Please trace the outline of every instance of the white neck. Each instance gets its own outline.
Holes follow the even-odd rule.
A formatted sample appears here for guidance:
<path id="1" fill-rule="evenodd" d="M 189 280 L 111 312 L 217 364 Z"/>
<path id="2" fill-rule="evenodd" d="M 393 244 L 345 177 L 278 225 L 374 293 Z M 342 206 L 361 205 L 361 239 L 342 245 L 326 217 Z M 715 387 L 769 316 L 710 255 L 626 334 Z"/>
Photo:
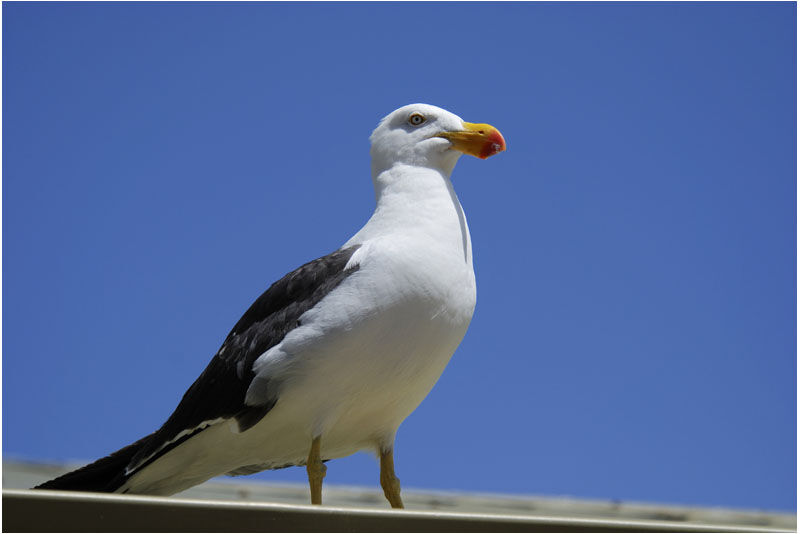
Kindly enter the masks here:
<path id="1" fill-rule="evenodd" d="M 363 227 L 346 245 L 362 243 L 374 238 L 391 236 L 395 234 L 413 235 L 434 247 L 455 252 L 471 267 L 472 263 L 471 241 L 465 215 L 451 183 L 449 175 L 436 169 L 398 164 L 388 169 L 376 172 L 373 176 L 376 198 L 376 207 L 372 216 Z"/>

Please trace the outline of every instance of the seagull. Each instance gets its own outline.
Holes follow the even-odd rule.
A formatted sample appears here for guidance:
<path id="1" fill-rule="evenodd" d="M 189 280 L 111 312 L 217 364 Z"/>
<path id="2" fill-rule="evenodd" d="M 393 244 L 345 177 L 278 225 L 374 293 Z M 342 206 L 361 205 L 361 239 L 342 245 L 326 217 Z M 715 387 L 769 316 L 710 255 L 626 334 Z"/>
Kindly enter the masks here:
<path id="1" fill-rule="evenodd" d="M 397 429 L 431 391 L 466 332 L 476 304 L 476 288 L 470 236 L 464 212 L 449 178 L 460 155 L 467 154 L 485 159 L 506 149 L 504 137 L 492 125 L 467 123 L 453 113 L 428 104 L 412 104 L 397 109 L 381 120 L 371 136 L 371 168 L 376 200 L 375 210 L 365 225 L 338 250 L 303 265 L 271 285 L 238 320 L 204 371 L 186 392 L 174 412 L 157 431 L 97 461 L 34 488 L 160 495 L 171 495 L 223 474 L 241 475 L 291 466 L 306 466 L 312 504 L 321 504 L 326 461 L 369 450 L 379 457 L 381 486 L 391 507 L 403 508 L 399 482 L 394 469 L 393 449 Z"/>

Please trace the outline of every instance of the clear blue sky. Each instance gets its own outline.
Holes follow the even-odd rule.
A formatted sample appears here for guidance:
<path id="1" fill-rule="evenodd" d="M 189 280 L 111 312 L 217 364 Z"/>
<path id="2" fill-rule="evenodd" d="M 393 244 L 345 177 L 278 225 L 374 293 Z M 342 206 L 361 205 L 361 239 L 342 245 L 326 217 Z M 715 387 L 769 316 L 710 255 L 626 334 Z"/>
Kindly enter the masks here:
<path id="1" fill-rule="evenodd" d="M 53 460 L 94 459 L 151 432 L 163 422 L 245 309 L 271 282 L 299 265 L 337 248 L 367 220 L 375 201 L 369 176 L 368 136 L 381 117 L 406 103 L 425 102 L 447 108 L 471 122 L 489 122 L 504 132 L 509 151 L 485 161 L 463 157 L 453 178 L 471 225 L 479 303 L 469 332 L 432 394 L 399 429 L 396 461 L 403 486 L 791 510 L 796 504 L 796 9 L 794 3 L 554 4 L 115 4 L 3 3 L 3 453 L 7 457 Z M 377 486 L 377 464 L 364 454 L 330 463 L 326 482 Z M 268 481 L 305 480 L 302 468 L 258 475 Z"/>

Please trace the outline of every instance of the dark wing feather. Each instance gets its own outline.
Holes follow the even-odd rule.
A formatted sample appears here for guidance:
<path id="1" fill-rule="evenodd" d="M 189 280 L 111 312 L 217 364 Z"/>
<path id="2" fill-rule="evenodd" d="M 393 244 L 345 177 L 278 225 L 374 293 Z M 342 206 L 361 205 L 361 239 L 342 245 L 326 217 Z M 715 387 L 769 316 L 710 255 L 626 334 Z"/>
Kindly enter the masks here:
<path id="1" fill-rule="evenodd" d="M 153 433 L 107 456 L 97 460 L 92 463 L 48 481 L 35 487 L 34 489 L 68 490 L 77 491 L 112 492 L 118 489 L 126 480 L 125 468 L 138 451 L 153 435 Z"/>
<path id="2" fill-rule="evenodd" d="M 358 266 L 345 270 L 345 266 L 359 245 L 355 245 L 309 262 L 277 281 L 254 302 L 232 329 L 217 353 L 200 376 L 187 390 L 177 408 L 162 427 L 141 447 L 128 466 L 129 472 L 142 467 L 202 430 L 203 423 L 220 418 L 236 418 L 241 432 L 255 425 L 270 410 L 277 400 L 277 396 L 267 397 L 264 403 L 258 406 L 245 405 L 245 395 L 254 376 L 252 369 L 254 361 L 262 354 L 282 340 L 289 331 L 296 327 L 300 316 L 315 305 L 348 276 L 357 270 Z M 192 431 L 187 435 L 175 439 L 183 431 Z"/>

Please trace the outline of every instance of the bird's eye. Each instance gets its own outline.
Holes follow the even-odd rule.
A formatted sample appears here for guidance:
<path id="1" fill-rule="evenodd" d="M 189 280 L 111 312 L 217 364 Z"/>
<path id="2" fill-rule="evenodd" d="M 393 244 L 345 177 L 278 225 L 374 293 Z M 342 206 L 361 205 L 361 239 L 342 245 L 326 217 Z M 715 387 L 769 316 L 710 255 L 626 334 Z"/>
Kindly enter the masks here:
<path id="1" fill-rule="evenodd" d="M 409 124 L 413 126 L 418 126 L 422 124 L 426 121 L 426 118 L 422 115 L 418 113 L 413 113 L 413 114 L 409 116 L 408 121 Z"/>

